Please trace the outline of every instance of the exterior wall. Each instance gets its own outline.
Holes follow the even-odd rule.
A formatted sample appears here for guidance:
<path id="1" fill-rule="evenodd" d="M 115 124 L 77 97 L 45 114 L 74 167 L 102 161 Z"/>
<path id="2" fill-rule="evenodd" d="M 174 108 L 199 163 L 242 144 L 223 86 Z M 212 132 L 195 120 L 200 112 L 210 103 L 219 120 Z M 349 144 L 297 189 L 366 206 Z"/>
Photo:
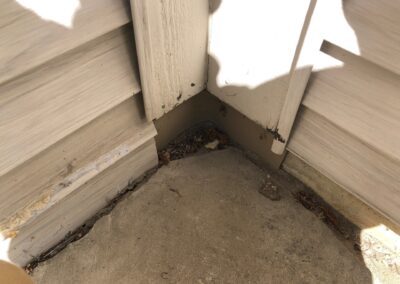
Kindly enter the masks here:
<path id="1" fill-rule="evenodd" d="M 399 145 L 400 135 L 400 75 L 396 62 L 400 60 L 399 37 L 399 23 L 400 3 L 396 1 L 360 0 L 349 1 L 318 1 L 315 22 L 310 25 L 319 35 L 323 42 L 320 49 L 314 52 L 313 62 L 314 68 L 304 96 L 302 107 L 287 149 L 332 180 L 396 223 L 400 224 L 400 149 Z"/>
<path id="2" fill-rule="evenodd" d="M 0 244 L 3 258 L 22 265 L 61 240 L 69 231 L 73 230 L 100 209 L 132 180 L 157 164 L 157 156 L 154 139 L 156 132 L 152 122 L 147 122 L 143 109 L 130 12 L 129 1 L 119 0 L 83 0 L 72 10 L 63 7 L 72 20 L 70 22 L 43 14 L 39 7 L 22 7 L 16 1 L 6 0 L 1 3 L 0 16 L 1 20 L 0 37 L 0 154 L 0 229 L 3 240 Z M 52 7 L 47 7 L 47 11 L 52 11 Z"/>

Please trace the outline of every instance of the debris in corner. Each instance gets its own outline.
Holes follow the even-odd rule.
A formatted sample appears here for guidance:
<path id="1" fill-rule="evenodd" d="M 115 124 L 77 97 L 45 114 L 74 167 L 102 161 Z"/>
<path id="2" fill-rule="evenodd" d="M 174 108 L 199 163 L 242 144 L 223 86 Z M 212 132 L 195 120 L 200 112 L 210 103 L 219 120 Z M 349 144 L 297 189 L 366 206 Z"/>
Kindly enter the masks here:
<path id="1" fill-rule="evenodd" d="M 161 150 L 158 152 L 159 162 L 159 166 L 166 165 L 171 161 L 183 158 L 187 156 L 198 152 L 202 150 L 209 151 L 218 150 L 223 149 L 230 145 L 230 141 L 227 135 L 211 124 L 203 125 L 188 130 L 184 132 L 175 139 L 168 144 L 166 148 Z"/>

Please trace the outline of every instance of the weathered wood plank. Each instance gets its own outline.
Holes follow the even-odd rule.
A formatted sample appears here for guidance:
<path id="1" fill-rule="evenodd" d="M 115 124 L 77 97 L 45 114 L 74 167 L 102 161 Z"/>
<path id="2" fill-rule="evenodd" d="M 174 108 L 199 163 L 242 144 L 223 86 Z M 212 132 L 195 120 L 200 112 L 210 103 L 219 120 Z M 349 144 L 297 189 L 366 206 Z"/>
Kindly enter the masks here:
<path id="1" fill-rule="evenodd" d="M 75 180 L 85 180 L 89 177 L 91 172 L 95 173 L 100 170 L 98 165 L 95 171 L 89 166 L 94 163 L 100 163 L 100 158 L 106 155 L 106 162 L 114 162 L 110 153 L 128 141 L 133 140 L 125 149 L 130 145 L 148 140 L 156 134 L 153 124 L 147 122 L 144 115 L 141 97 L 139 95 L 128 99 L 108 112 L 69 135 L 57 143 L 0 178 L 0 193 L 2 197 L 0 201 L 0 231 L 16 227 L 28 221 L 33 215 L 47 207 L 58 191 L 63 192 L 71 191 L 71 185 L 78 184 Z M 71 177 L 76 178 L 71 181 Z"/>
<path id="2" fill-rule="evenodd" d="M 0 176 L 6 173 L 26 161 L 108 110 L 140 91 L 137 72 L 135 67 L 134 54 L 129 26 L 114 31 L 52 61 L 31 73 L 27 74 L 0 86 L 0 157 Z"/>
<path id="3" fill-rule="evenodd" d="M 67 51 L 83 44 L 117 28 L 129 22 L 130 20 L 129 4 L 128 0 L 91 0 L 69 1 L 58 1 L 49 6 L 50 2 L 21 0 L 17 1 L 11 0 L 0 0 L 0 83 L 10 79 L 35 67 Z"/>
<path id="4" fill-rule="evenodd" d="M 11 261 L 20 265 L 24 265 L 35 256 L 48 249 L 64 238 L 69 231 L 74 230 L 103 207 L 119 192 L 127 185 L 129 181 L 138 177 L 151 168 L 157 165 L 157 154 L 154 139 L 150 140 L 135 150 L 123 156 L 114 164 L 101 173 L 97 175 L 86 183 L 81 185 L 74 193 L 67 196 L 44 212 L 36 217 L 34 221 L 21 228 L 16 237 L 11 240 L 8 256 Z"/>
<path id="5" fill-rule="evenodd" d="M 153 1 L 131 0 L 133 19 L 141 82 L 147 118 L 151 120 L 161 117 L 165 113 L 171 110 L 176 106 L 205 88 L 207 67 L 207 37 L 208 15 L 208 0 L 171 0 Z"/>
<path id="6" fill-rule="evenodd" d="M 291 130 L 297 114 L 307 84 L 312 70 L 312 66 L 308 67 L 297 70 L 294 71 L 294 75 L 291 78 L 287 95 L 280 116 L 277 128 L 278 137 L 275 137 L 271 147 L 272 152 L 279 155 L 283 154 L 287 144 Z"/>
<path id="7" fill-rule="evenodd" d="M 306 162 L 326 176 L 353 194 L 361 199 L 373 208 L 377 209 L 390 219 L 398 223 L 400 222 L 400 189 L 398 185 L 400 184 L 400 162 L 391 160 L 373 149 L 358 139 L 353 135 L 341 129 L 321 116 L 303 106 L 303 110 L 299 115 L 293 134 L 288 146 L 289 150 L 306 161 Z"/>
<path id="8" fill-rule="evenodd" d="M 276 154 L 280 155 L 284 153 L 290 134 L 294 122 L 306 88 L 314 63 L 314 54 L 318 52 L 322 42 L 318 29 L 318 27 L 320 20 L 320 6 L 316 9 L 317 0 L 311 0 L 308 9 L 297 45 L 293 61 L 291 67 L 287 93 L 281 110 L 278 123 L 276 129 L 277 134 L 272 144 L 271 151 Z"/>

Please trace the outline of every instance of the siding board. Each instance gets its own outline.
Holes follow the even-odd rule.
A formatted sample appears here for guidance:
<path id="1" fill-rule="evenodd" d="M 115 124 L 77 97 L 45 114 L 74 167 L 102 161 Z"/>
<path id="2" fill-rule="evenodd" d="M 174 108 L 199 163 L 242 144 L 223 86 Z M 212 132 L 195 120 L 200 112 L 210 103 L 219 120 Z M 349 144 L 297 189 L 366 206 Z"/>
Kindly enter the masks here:
<path id="1" fill-rule="evenodd" d="M 133 49 L 129 29 L 124 27 L 101 37 L 92 42 L 56 59 L 31 73 L 0 86 L 0 93 L 6 96 L 0 100 L 0 153 L 0 176 L 6 173 L 42 151 L 100 115 L 140 91 L 137 72 L 134 67 Z"/>
<path id="2" fill-rule="evenodd" d="M 292 138 L 289 142 L 288 148 L 291 152 L 300 157 L 313 167 L 344 188 L 354 195 L 358 197 L 370 206 L 378 210 L 395 222 L 400 223 L 400 213 L 399 215 L 400 201 L 400 164 L 390 159 L 375 151 L 351 134 L 344 131 L 323 117 L 308 109 L 303 106 L 303 111 L 300 112 Z"/>
<path id="3" fill-rule="evenodd" d="M 135 141 L 142 143 L 143 139 L 147 141 L 156 134 L 153 124 L 146 121 L 143 112 L 141 96 L 134 96 L 94 120 L 34 157 L 8 174 L 0 177 L 0 193 L 2 197 L 0 201 L 0 231 L 6 229 L 14 229 L 30 219 L 33 214 L 46 208 L 61 184 L 71 183 L 71 176 L 77 176 L 86 170 L 93 161 L 97 161 L 103 156 L 129 141 L 130 146 Z M 82 174 L 78 179 L 84 179 L 90 173 L 89 169 L 86 173 Z M 63 191 L 69 186 L 64 186 Z"/>
<path id="4" fill-rule="evenodd" d="M 140 147 L 124 156 L 114 165 L 84 184 L 71 194 L 64 198 L 57 204 L 36 217 L 34 221 L 21 228 L 16 237 L 12 239 L 8 254 L 11 261 L 20 265 L 24 265 L 30 260 L 57 243 L 64 238 L 66 234 L 81 225 L 86 220 L 91 217 L 102 208 L 119 192 L 128 185 L 129 181 L 138 177 L 151 168 L 157 165 L 157 154 L 154 139 L 150 139 Z"/>
<path id="5" fill-rule="evenodd" d="M 54 6 L 40 7 L 44 3 L 49 4 L 49 2 L 37 1 L 19 1 L 22 3 L 26 3 L 35 8 L 24 7 L 14 0 L 0 0 L 0 83 L 11 79 L 59 55 L 126 24 L 130 21 L 129 4 L 128 0 L 100 0 L 58 1 Z M 73 17 L 72 27 L 66 27 L 58 23 L 65 18 L 61 17 L 60 8 L 63 16 Z M 80 5 L 76 12 L 70 11 L 67 6 L 75 3 Z"/>

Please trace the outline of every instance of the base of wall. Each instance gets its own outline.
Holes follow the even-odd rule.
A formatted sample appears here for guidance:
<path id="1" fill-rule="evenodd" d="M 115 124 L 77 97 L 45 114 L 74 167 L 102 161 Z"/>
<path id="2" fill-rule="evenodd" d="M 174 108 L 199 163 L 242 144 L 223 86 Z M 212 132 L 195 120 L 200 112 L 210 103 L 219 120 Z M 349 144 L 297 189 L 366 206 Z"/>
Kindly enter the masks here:
<path id="1" fill-rule="evenodd" d="M 217 125 L 221 130 L 228 134 L 233 141 L 246 150 L 253 153 L 257 156 L 257 160 L 268 167 L 277 169 L 281 166 L 287 172 L 301 181 L 309 187 L 318 195 L 351 222 L 361 229 L 375 227 L 382 224 L 393 231 L 400 234 L 400 226 L 392 222 L 338 185 L 292 154 L 288 153 L 286 159 L 284 155 L 276 155 L 270 151 L 273 139 L 273 135 L 234 109 L 224 103 L 206 91 L 204 91 L 187 101 L 159 119 L 154 122 L 158 132 L 158 136 L 156 137 L 157 149 L 162 149 L 174 138 L 188 128 L 203 121 L 211 121 Z"/>
<path id="2" fill-rule="evenodd" d="M 231 107 L 227 105 L 206 91 L 203 92 L 188 100 L 176 108 L 159 119 L 154 121 L 158 134 L 156 137 L 157 149 L 159 150 L 163 148 L 172 140 L 185 130 L 196 124 L 206 121 L 210 121 L 216 124 L 216 126 L 226 133 L 231 139 L 241 147 L 257 155 L 259 161 L 264 165 L 275 169 L 279 168 L 285 155 L 276 155 L 270 151 L 273 140 L 273 135 L 266 130 Z"/>

